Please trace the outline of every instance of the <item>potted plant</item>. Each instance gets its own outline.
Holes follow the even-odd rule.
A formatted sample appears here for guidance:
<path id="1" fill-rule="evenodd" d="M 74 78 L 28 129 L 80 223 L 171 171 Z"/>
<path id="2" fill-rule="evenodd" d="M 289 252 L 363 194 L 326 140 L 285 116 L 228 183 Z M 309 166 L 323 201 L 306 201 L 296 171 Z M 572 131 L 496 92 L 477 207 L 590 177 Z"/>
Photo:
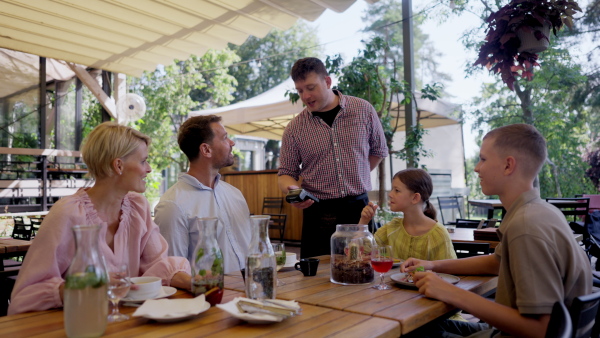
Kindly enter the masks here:
<path id="1" fill-rule="evenodd" d="M 537 65 L 538 53 L 546 49 L 549 43 L 551 29 L 556 34 L 564 25 L 572 28 L 573 15 L 581 9 L 576 1 L 560 0 L 512 0 L 511 2 L 489 16 L 487 20 L 488 26 L 486 41 L 480 48 L 479 56 L 474 65 L 481 65 L 495 73 L 500 73 L 502 79 L 510 89 L 514 91 L 514 82 L 517 76 L 531 80 L 533 76 L 533 67 Z"/>

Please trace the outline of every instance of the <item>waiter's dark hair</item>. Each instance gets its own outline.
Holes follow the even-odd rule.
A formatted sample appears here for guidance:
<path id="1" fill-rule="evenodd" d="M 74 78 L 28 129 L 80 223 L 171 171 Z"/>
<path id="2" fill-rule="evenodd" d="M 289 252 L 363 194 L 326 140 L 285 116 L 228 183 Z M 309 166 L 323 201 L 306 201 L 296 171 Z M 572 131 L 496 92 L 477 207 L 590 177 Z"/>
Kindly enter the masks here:
<path id="1" fill-rule="evenodd" d="M 329 76 L 324 64 L 320 59 L 312 57 L 308 57 L 306 58 L 300 59 L 295 62 L 292 68 L 291 73 L 292 80 L 295 82 L 299 80 L 305 80 L 307 76 L 310 72 L 314 72 L 318 75 L 321 75 L 323 78 Z"/>
<path id="2" fill-rule="evenodd" d="M 437 213 L 429 199 L 430 199 L 433 189 L 433 185 L 431 177 L 425 170 L 421 169 L 410 168 L 408 169 L 402 170 L 396 173 L 393 178 L 398 178 L 408 189 L 414 193 L 419 193 L 425 205 L 424 214 L 437 222 Z"/>

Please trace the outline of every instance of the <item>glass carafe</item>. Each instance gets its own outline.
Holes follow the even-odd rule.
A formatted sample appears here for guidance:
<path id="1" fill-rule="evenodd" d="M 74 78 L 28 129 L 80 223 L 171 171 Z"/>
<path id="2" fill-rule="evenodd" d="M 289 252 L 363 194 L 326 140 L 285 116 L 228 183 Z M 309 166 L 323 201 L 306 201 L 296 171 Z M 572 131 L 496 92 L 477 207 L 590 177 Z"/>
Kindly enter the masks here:
<path id="1" fill-rule="evenodd" d="M 104 259 L 98 248 L 100 227 L 96 225 L 88 226 L 77 225 L 73 227 L 76 251 L 65 278 L 64 295 L 64 324 L 67 337 L 97 337 L 103 335 L 107 324 L 108 306 L 107 285 L 108 277 Z"/>
<path id="2" fill-rule="evenodd" d="M 251 299 L 275 299 L 276 295 L 276 262 L 274 252 L 272 248 L 268 234 L 268 228 L 270 216 L 266 215 L 255 215 L 250 218 L 253 226 L 253 232 L 246 262 L 245 278 L 246 296 Z"/>
<path id="3" fill-rule="evenodd" d="M 371 249 L 374 242 L 373 236 L 368 229 L 368 225 L 350 224 L 338 224 L 336 227 L 336 232 L 332 235 L 330 245 L 331 243 L 331 274 L 330 281 L 334 283 L 346 285 L 363 284 L 371 283 L 374 279 L 374 272 L 370 262 Z"/>
<path id="4" fill-rule="evenodd" d="M 222 252 L 217 241 L 217 230 L 218 218 L 197 218 L 197 222 L 196 226 L 198 227 L 199 239 L 194 252 L 194 262 L 192 262 L 192 293 L 196 296 L 201 294 L 205 294 L 206 300 L 213 306 L 221 302 L 223 296 L 224 286 L 224 265 Z"/>

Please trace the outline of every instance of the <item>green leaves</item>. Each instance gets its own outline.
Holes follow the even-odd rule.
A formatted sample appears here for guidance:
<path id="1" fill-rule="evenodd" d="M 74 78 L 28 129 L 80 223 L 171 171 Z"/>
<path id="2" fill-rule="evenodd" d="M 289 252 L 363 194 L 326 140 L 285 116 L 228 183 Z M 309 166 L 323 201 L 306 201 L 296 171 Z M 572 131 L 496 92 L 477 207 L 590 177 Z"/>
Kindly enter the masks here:
<path id="1" fill-rule="evenodd" d="M 107 278 L 106 274 L 99 273 L 93 269 L 86 269 L 86 272 L 80 272 L 70 275 L 66 275 L 65 288 L 68 289 L 83 289 L 89 287 L 97 288 L 102 286 L 107 283 Z"/>

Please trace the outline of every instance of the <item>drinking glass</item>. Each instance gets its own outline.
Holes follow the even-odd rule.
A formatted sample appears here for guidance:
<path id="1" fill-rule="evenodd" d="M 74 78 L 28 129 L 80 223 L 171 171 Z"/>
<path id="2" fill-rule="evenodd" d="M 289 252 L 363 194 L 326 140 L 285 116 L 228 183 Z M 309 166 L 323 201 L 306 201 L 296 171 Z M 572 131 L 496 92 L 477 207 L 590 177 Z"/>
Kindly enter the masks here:
<path id="1" fill-rule="evenodd" d="M 372 247 L 371 258 L 371 264 L 374 270 L 380 274 L 381 281 L 379 285 L 374 285 L 373 288 L 380 290 L 392 289 L 389 285 L 385 284 L 384 281 L 385 273 L 389 271 L 392 267 L 393 263 L 392 252 L 391 246 L 387 245 L 375 245 Z"/>
<path id="2" fill-rule="evenodd" d="M 129 291 L 131 284 L 128 274 L 128 268 L 126 264 L 122 264 L 116 268 L 109 271 L 108 296 L 112 304 L 112 312 L 108 316 L 108 322 L 121 322 L 129 319 L 128 315 L 119 312 L 119 301 L 126 296 Z"/>
<path id="3" fill-rule="evenodd" d="M 273 250 L 275 254 L 276 264 L 276 270 L 278 271 L 285 265 L 287 257 L 284 243 L 272 243 Z M 285 285 L 285 282 L 281 281 L 278 277 L 277 280 L 277 286 L 281 286 Z"/>

